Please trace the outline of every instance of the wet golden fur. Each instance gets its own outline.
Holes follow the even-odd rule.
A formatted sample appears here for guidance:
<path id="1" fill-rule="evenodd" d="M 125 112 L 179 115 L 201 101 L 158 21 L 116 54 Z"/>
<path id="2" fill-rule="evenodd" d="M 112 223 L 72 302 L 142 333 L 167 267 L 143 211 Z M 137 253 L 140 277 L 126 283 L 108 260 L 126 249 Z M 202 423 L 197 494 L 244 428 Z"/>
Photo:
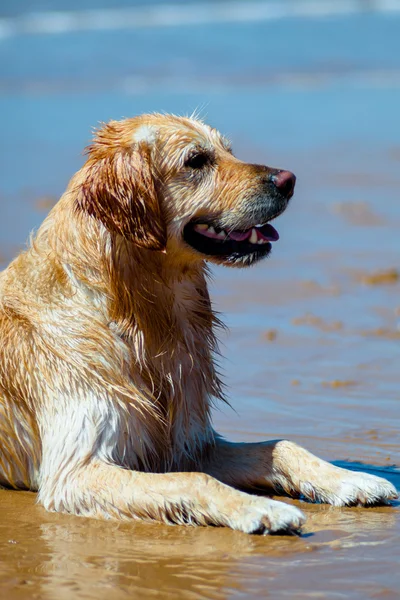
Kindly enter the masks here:
<path id="1" fill-rule="evenodd" d="M 183 226 L 194 216 L 217 214 L 232 228 L 236 219 L 245 219 L 249 199 L 259 192 L 259 167 L 238 161 L 221 134 L 196 120 L 153 114 L 104 125 L 88 150 L 87 160 L 36 234 L 27 250 L 18 256 L 0 276 L 0 484 L 11 488 L 38 490 L 40 500 L 47 509 L 97 517 L 140 518 L 176 523 L 227 525 L 246 532 L 293 531 L 303 523 L 302 513 L 292 506 L 244 493 L 233 488 L 266 487 L 336 504 L 384 502 L 395 496 L 394 488 L 382 479 L 339 469 L 320 460 L 290 442 L 277 441 L 260 444 L 230 444 L 213 432 L 210 415 L 211 403 L 224 397 L 214 364 L 216 319 L 208 295 L 204 258 L 181 241 Z M 183 165 L 187 149 L 201 145 L 211 153 L 217 167 L 210 178 L 188 174 Z"/>

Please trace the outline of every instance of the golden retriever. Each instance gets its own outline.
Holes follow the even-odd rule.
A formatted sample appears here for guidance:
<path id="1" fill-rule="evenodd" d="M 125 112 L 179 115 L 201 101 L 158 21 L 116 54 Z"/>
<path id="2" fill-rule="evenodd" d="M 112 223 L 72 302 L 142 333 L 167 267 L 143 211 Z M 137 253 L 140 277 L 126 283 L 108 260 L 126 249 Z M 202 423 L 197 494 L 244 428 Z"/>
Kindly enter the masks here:
<path id="1" fill-rule="evenodd" d="M 296 177 L 290 172 L 242 162 L 233 155 L 227 139 L 197 119 L 155 114 L 111 122 L 100 129 L 88 151 L 87 162 L 71 181 L 65 193 L 42 224 L 26 251 L 21 253 L 0 276 L 0 484 L 9 488 L 37 490 L 39 501 L 49 510 L 101 518 L 142 519 L 180 524 L 228 526 L 247 533 L 298 532 L 305 518 L 295 506 L 242 491 L 258 488 L 336 505 L 385 503 L 396 497 L 396 490 L 388 481 L 368 474 L 351 472 L 324 462 L 297 445 L 285 440 L 248 444 L 230 443 L 213 431 L 210 414 L 213 400 L 223 399 L 222 385 L 213 361 L 218 320 L 212 310 L 208 293 L 206 261 L 231 266 L 245 267 L 267 256 L 278 234 L 269 222 L 284 211 L 293 192 Z"/>

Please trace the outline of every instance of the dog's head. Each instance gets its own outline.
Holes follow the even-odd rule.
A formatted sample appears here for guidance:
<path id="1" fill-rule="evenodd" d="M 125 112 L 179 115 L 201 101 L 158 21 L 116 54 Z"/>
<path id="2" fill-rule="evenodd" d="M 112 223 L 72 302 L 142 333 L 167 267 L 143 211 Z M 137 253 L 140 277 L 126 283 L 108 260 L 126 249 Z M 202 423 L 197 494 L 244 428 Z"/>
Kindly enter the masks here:
<path id="1" fill-rule="evenodd" d="M 108 230 L 121 235 L 139 246 L 156 251 L 178 251 L 190 261 L 207 259 L 217 263 L 234 266 L 247 266 L 269 254 L 272 243 L 280 237 L 269 222 L 284 211 L 294 191 L 295 176 L 290 172 L 254 164 L 247 164 L 234 157 L 228 141 L 215 130 L 197 120 L 166 115 L 146 115 L 136 118 L 107 124 L 98 133 L 94 142 L 88 149 L 89 157 L 86 167 L 86 175 L 77 199 L 78 207 L 101 221 Z"/>

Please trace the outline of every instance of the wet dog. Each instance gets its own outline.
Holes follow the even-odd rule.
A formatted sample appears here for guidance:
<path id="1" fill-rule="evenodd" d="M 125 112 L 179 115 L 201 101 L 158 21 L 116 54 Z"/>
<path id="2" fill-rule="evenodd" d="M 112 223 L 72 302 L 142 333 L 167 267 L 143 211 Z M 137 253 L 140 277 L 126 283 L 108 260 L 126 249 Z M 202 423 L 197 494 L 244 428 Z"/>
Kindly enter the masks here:
<path id="1" fill-rule="evenodd" d="M 278 235 L 270 221 L 284 211 L 294 191 L 295 177 L 290 172 L 242 162 L 233 156 L 227 139 L 196 119 L 157 115 L 148 115 L 104 125 L 88 150 L 87 162 L 71 181 L 64 195 L 40 227 L 28 250 L 19 255 L 0 276 L 0 485 L 38 491 L 39 501 L 48 509 L 93 517 L 137 518 L 181 524 L 228 526 L 249 533 L 292 532 L 300 529 L 305 517 L 296 507 L 239 490 L 256 488 L 338 505 L 385 503 L 396 496 L 395 488 L 384 479 L 342 469 L 320 460 L 292 442 L 284 440 L 251 444 L 237 444 L 226 441 L 213 430 L 210 415 L 212 401 L 223 398 L 222 386 L 213 362 L 218 321 L 212 310 L 207 288 L 206 261 L 243 268 L 267 256 Z"/>

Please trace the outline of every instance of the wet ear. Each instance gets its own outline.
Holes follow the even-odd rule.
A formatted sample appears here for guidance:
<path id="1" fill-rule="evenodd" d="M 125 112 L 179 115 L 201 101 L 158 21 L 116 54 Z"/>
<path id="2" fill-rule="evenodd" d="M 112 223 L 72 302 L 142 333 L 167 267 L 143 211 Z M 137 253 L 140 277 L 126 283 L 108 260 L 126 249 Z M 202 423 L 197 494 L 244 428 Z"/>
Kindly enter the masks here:
<path id="1" fill-rule="evenodd" d="M 144 248 L 155 250 L 165 250 L 167 239 L 166 227 L 161 208 L 156 187 L 155 179 L 152 172 L 149 146 L 143 142 L 135 145 L 135 149 L 129 148 L 118 148 L 108 152 L 95 153 L 89 149 L 90 157 L 86 164 L 87 175 L 79 191 L 77 202 L 78 208 L 101 221 L 109 231 L 120 234 L 125 238 Z"/>

